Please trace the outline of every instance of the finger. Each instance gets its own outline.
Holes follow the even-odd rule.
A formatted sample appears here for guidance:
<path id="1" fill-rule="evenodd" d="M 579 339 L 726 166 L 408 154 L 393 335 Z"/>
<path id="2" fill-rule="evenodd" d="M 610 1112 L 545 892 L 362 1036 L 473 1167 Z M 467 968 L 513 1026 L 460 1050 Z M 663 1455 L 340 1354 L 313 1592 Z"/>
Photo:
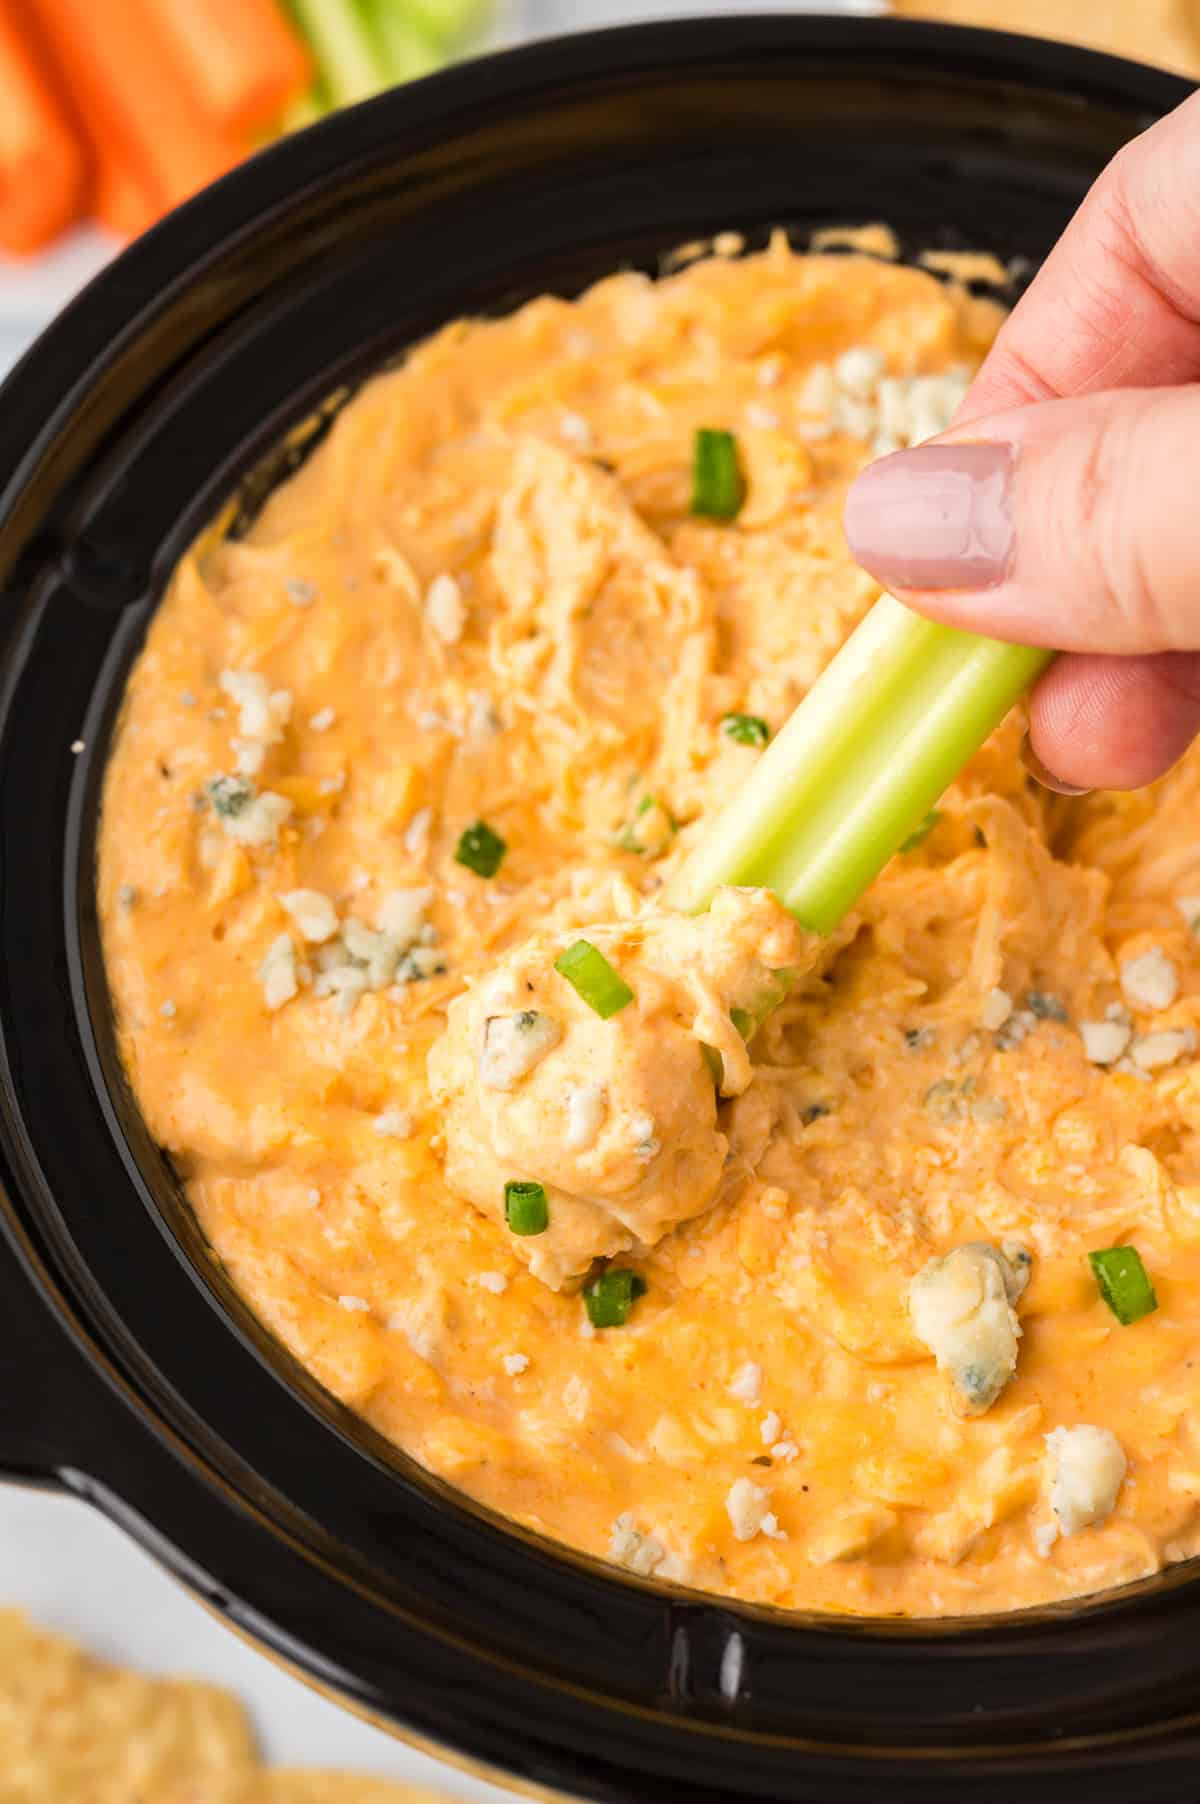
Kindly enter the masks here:
<path id="1" fill-rule="evenodd" d="M 969 440 L 958 428 L 940 440 L 878 460 L 859 475 L 846 498 L 845 525 L 851 551 L 881 582 L 926 615 L 997 638 L 1058 649 L 1128 654 L 1200 648 L 1200 517 L 1194 473 L 1200 436 L 1200 387 L 1125 391 L 1031 406 L 973 423 Z"/>
<path id="2" fill-rule="evenodd" d="M 1070 654 L 1057 660 L 1037 685 L 1030 703 L 1030 740 L 1036 757 L 1057 782 L 1076 788 L 1132 789 L 1157 779 L 1183 754 L 1200 728 L 1200 654 L 1170 653 L 1140 659 Z"/>
<path id="3" fill-rule="evenodd" d="M 955 425 L 1016 404 L 1119 387 L 1178 384 L 1200 378 L 1200 97 L 1196 95 L 1124 148 L 1103 172 L 996 341 L 958 415 Z"/>

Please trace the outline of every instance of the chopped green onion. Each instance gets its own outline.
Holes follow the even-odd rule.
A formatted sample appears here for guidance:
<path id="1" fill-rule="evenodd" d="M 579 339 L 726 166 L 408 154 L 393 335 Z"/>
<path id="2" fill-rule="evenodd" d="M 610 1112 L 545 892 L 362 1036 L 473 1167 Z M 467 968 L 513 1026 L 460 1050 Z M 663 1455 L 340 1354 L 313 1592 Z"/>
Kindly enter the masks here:
<path id="1" fill-rule="evenodd" d="M 484 878 L 491 878 L 499 868 L 507 851 L 506 841 L 481 819 L 462 832 L 455 850 L 455 861 Z"/>
<path id="2" fill-rule="evenodd" d="M 804 926 L 823 934 L 833 930 L 905 840 L 918 828 L 952 780 L 1054 655 L 1048 651 L 1007 645 L 925 620 L 888 595 L 876 603 L 763 753 L 731 802 L 709 829 L 666 892 L 668 904 L 689 913 L 707 908 L 719 886 L 769 887 Z"/>
<path id="3" fill-rule="evenodd" d="M 733 1025 L 744 1040 L 748 1042 L 757 1029 L 758 1021 L 756 1017 L 752 1012 L 735 1006 L 729 1011 Z"/>
<path id="4" fill-rule="evenodd" d="M 916 829 L 901 843 L 899 850 L 901 854 L 907 854 L 917 849 L 935 828 L 942 817 L 940 809 L 932 809 Z"/>
<path id="5" fill-rule="evenodd" d="M 584 1297 L 588 1318 L 594 1328 L 604 1328 L 625 1325 L 634 1302 L 645 1293 L 647 1287 L 640 1275 L 627 1268 L 610 1267 L 584 1286 Z"/>
<path id="6" fill-rule="evenodd" d="M 729 713 L 721 718 L 721 729 L 726 736 L 740 744 L 752 746 L 766 746 L 770 737 L 768 722 L 758 716 L 742 713 Z"/>
<path id="7" fill-rule="evenodd" d="M 738 514 L 745 498 L 745 486 L 739 463 L 737 445 L 733 434 L 724 430 L 701 428 L 695 432 L 693 451 L 691 511 L 693 515 L 717 519 L 731 519 Z"/>
<path id="8" fill-rule="evenodd" d="M 1103 1298 L 1122 1325 L 1129 1325 L 1157 1309 L 1157 1299 L 1152 1282 L 1136 1249 L 1131 1246 L 1120 1246 L 1089 1252 L 1088 1258 Z"/>
<path id="9" fill-rule="evenodd" d="M 724 1075 L 724 1063 L 720 1052 L 710 1044 L 699 1041 L 701 1053 L 713 1082 L 719 1087 L 723 1081 Z"/>
<path id="10" fill-rule="evenodd" d="M 555 968 L 572 986 L 585 1003 L 604 1019 L 610 1018 L 634 1000 L 634 992 L 596 947 L 586 940 L 579 939 L 555 960 Z"/>
<path id="11" fill-rule="evenodd" d="M 616 843 L 619 849 L 643 856 L 657 856 L 667 849 L 674 834 L 678 832 L 679 823 L 668 806 L 652 794 L 643 796 L 630 820 L 618 836 Z M 645 821 L 645 816 L 655 814 L 662 816 L 658 823 Z M 645 830 L 650 832 L 650 840 L 642 837 Z M 639 823 L 645 823 L 645 827 L 639 827 Z"/>
<path id="12" fill-rule="evenodd" d="M 641 800 L 635 812 L 635 819 L 643 816 L 653 810 L 660 810 L 665 817 L 673 833 L 678 831 L 679 823 L 667 804 L 663 802 L 656 796 L 647 794 Z"/>
<path id="13" fill-rule="evenodd" d="M 546 1231 L 550 1219 L 545 1189 L 540 1183 L 529 1181 L 508 1181 L 504 1189 L 505 1220 L 512 1233 L 521 1236 L 537 1235 Z"/>

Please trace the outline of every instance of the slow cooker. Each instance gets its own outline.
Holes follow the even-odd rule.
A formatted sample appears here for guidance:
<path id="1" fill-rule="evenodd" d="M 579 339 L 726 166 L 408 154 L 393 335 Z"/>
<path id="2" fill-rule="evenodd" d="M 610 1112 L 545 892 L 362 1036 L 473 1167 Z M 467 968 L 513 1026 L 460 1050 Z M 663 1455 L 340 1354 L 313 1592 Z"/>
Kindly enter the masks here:
<path id="1" fill-rule="evenodd" d="M 317 438 L 339 395 L 451 316 L 505 309 L 545 289 L 569 294 L 622 265 L 652 269 L 679 243 L 734 227 L 754 246 L 781 225 L 801 244 L 818 228 L 886 220 L 905 249 L 985 247 L 1027 280 L 1108 157 L 1189 90 L 1168 74 L 1049 42 L 906 22 L 774 16 L 665 24 L 573 38 L 485 59 L 358 107 L 260 154 L 131 247 L 52 326 L 0 391 L 0 1346 L 0 1469 L 13 1478 L 69 1488 L 112 1516 L 237 1629 L 397 1732 L 538 1793 L 606 1800 L 858 1804 L 956 1798 L 1181 1801 L 1200 1796 L 1200 1585 L 1188 1566 L 1090 1602 L 987 1619 L 919 1623 L 784 1615 L 634 1578 L 505 1524 L 436 1481 L 341 1408 L 271 1339 L 231 1288 L 139 1118 L 118 1066 L 98 940 L 93 865 L 100 781 L 124 679 L 173 562 L 231 496 L 247 514 Z"/>

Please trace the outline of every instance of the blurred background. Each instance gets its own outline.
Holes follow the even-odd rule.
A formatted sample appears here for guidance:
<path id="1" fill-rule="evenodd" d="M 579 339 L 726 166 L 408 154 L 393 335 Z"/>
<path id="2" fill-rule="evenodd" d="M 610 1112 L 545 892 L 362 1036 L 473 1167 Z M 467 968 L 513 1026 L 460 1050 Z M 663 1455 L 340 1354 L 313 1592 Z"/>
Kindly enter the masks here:
<path id="1" fill-rule="evenodd" d="M 678 14 L 767 11 L 894 12 L 1066 37 L 1200 75 L 1200 0 L 832 0 L 807 5 L 791 0 L 697 0 L 681 5 L 632 0 L 0 0 L 0 377 L 57 309 L 119 246 L 196 189 L 282 132 L 298 130 L 325 112 L 481 51 L 557 32 Z"/>
<path id="2" fill-rule="evenodd" d="M 684 6 L 628 0 L 0 0 L 0 377 L 53 315 L 102 263 L 179 201 L 284 132 L 302 130 L 327 111 L 487 49 L 558 32 L 679 14 L 770 11 L 891 12 L 1063 37 L 1200 75 L 1200 0 L 830 0 L 806 6 L 794 0 L 694 0 Z M 228 1684 L 249 1704 L 267 1756 L 443 1785 L 461 1798 L 498 1801 L 511 1795 L 437 1765 L 312 1694 L 211 1618 L 115 1528 L 78 1501 L 0 1486 L 0 1603 L 22 1604 L 44 1625 L 76 1636 L 96 1653 L 155 1672 L 185 1671 Z"/>

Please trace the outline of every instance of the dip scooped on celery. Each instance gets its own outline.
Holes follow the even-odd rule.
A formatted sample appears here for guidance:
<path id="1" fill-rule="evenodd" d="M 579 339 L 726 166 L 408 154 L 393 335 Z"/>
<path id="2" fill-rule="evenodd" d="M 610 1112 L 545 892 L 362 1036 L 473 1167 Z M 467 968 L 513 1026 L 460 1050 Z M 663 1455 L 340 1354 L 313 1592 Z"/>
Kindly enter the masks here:
<path id="1" fill-rule="evenodd" d="M 538 1277 L 556 1290 L 583 1277 L 595 1259 L 651 1246 L 673 1227 L 712 1206 L 722 1179 L 729 1144 L 718 1123 L 718 1097 L 741 1094 L 752 1078 L 746 1040 L 757 1020 L 779 1001 L 792 975 L 811 964 L 820 947 L 765 890 L 722 889 L 702 916 L 642 910 L 634 893 L 621 887 L 616 904 L 624 917 L 586 929 L 539 932 L 508 953 L 494 970 L 450 1005 L 446 1033 L 430 1053 L 429 1074 L 433 1095 L 443 1110 L 446 1179 L 455 1191 L 509 1228 L 513 1249 Z"/>
<path id="2" fill-rule="evenodd" d="M 554 1288 L 584 1276 L 593 1260 L 653 1245 L 668 1231 L 710 1207 L 717 1193 L 728 1144 L 718 1125 L 716 1095 L 737 1096 L 752 1080 L 746 1040 L 786 992 L 793 975 L 817 962 L 821 933 L 830 934 L 1049 656 L 927 623 L 884 596 L 833 660 L 722 816 L 709 828 L 667 891 L 668 908 L 568 936 L 540 933 L 510 952 L 492 974 L 450 1005 L 447 1032 L 429 1058 L 430 1088 L 445 1112 L 446 1180 L 453 1190 L 508 1225 L 533 1273 Z M 512 1184 L 535 1186 L 532 1232 L 514 1209 Z"/>

